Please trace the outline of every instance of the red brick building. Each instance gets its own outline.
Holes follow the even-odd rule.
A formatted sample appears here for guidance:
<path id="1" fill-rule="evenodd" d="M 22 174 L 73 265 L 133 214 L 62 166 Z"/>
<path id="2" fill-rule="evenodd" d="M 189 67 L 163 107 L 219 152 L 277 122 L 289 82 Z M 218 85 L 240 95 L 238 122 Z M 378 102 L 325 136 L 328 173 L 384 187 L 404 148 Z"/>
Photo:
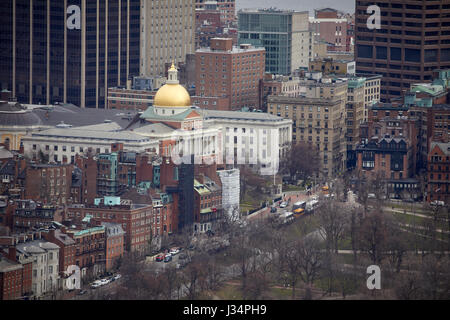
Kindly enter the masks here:
<path id="1" fill-rule="evenodd" d="M 223 213 L 222 206 L 222 192 L 221 185 L 202 173 L 195 176 L 194 185 L 194 215 L 195 219 L 194 228 L 194 232 L 199 233 L 203 233 L 213 229 L 215 222 L 220 219 Z"/>
<path id="2" fill-rule="evenodd" d="M 12 224 L 12 229 L 17 232 L 18 231 L 27 231 L 33 228 L 40 228 L 47 227 L 51 224 L 55 217 L 56 208 L 52 206 L 46 205 L 36 202 L 32 200 L 16 200 L 16 206 L 14 212 Z"/>
<path id="3" fill-rule="evenodd" d="M 32 199 L 47 204 L 66 204 L 70 198 L 70 191 L 72 179 L 73 164 L 28 164 L 26 169 L 25 196 L 26 199 Z"/>
<path id="4" fill-rule="evenodd" d="M 69 206 L 66 211 L 65 220 L 77 220 L 84 219 L 87 215 L 91 216 L 94 221 L 116 223 L 120 224 L 125 232 L 125 249 L 128 251 L 138 251 L 143 252 L 149 240 L 152 214 L 152 204 L 135 204 L 130 201 L 122 200 L 118 197 L 106 197 L 97 203 L 99 204 L 75 205 Z M 108 199 L 113 199 L 115 203 L 108 203 Z M 105 198 L 107 202 L 105 204 Z"/>
<path id="5" fill-rule="evenodd" d="M 162 237 L 167 236 L 173 233 L 177 230 L 177 224 L 176 215 L 178 211 L 176 207 L 174 207 L 173 197 L 171 194 L 163 193 L 152 194 L 152 204 L 153 208 L 152 227 L 152 235 Z"/>
<path id="6" fill-rule="evenodd" d="M 75 159 L 75 163 L 77 167 L 81 170 L 81 177 L 79 177 L 79 183 L 71 188 L 71 197 L 72 203 L 93 203 L 95 198 L 97 197 L 97 182 L 96 178 L 98 173 L 97 166 L 97 161 L 91 156 L 81 156 L 77 155 Z"/>
<path id="7" fill-rule="evenodd" d="M 12 300 L 21 298 L 31 293 L 32 283 L 32 260 L 28 259 L 23 259 L 23 262 L 19 262 L 16 255 L 17 254 L 13 238 L 11 237 L 6 237 L 0 240 L 0 246 L 6 244 L 7 248 L 4 252 L 0 248 L 0 300 Z"/>
<path id="8" fill-rule="evenodd" d="M 427 116 L 428 139 L 433 141 L 448 142 L 450 141 L 450 104 L 437 104 L 429 108 Z"/>
<path id="9" fill-rule="evenodd" d="M 203 109 L 214 110 L 219 110 L 228 111 L 230 106 L 229 105 L 229 98 L 225 97 L 210 97 L 192 96 L 191 98 L 195 106 L 199 106 Z"/>
<path id="10" fill-rule="evenodd" d="M 233 47 L 232 39 L 226 38 L 212 38 L 210 48 L 201 48 L 196 51 L 196 97 L 220 97 L 228 99 L 229 110 L 237 110 L 243 107 L 250 107 L 259 108 L 259 88 L 260 82 L 263 78 L 265 67 L 265 49 L 243 44 Z"/>
<path id="11" fill-rule="evenodd" d="M 101 225 L 105 226 L 106 240 L 106 246 L 105 250 L 106 258 L 106 271 L 109 271 L 117 267 L 118 260 L 122 258 L 124 253 L 124 239 L 125 233 L 122 228 L 120 224 L 114 223 L 102 222 Z"/>
<path id="12" fill-rule="evenodd" d="M 330 44 L 327 51 L 346 51 L 348 47 L 347 35 L 348 27 L 348 22 L 346 18 L 341 16 L 336 9 L 328 8 L 323 8 L 325 9 L 315 10 L 315 17 L 310 21 L 310 25 L 314 33 L 316 41 L 321 40 L 325 41 Z"/>
<path id="13" fill-rule="evenodd" d="M 220 18 L 222 22 L 223 23 L 227 25 L 232 25 L 236 20 L 236 15 L 235 0 L 217 0 L 217 5 L 215 5 L 216 9 L 220 14 Z M 196 0 L 196 3 L 195 8 L 198 9 L 202 9 L 207 10 L 211 4 L 211 3 L 207 4 L 208 0 Z M 195 11 L 199 11 L 201 10 L 197 10 Z"/>
<path id="14" fill-rule="evenodd" d="M 87 157 L 77 157 L 75 161 L 77 166 L 82 171 L 79 174 L 75 168 L 74 173 L 78 176 L 72 180 L 71 197 L 72 203 L 77 203 L 92 204 L 97 196 L 113 196 L 120 193 L 128 188 L 137 186 L 140 182 L 147 181 L 151 181 L 153 177 L 153 168 L 152 161 L 154 155 L 149 153 L 140 153 L 123 151 L 123 145 L 119 143 L 111 144 L 111 153 L 105 154 L 100 154 L 95 158 L 91 156 Z"/>
<path id="15" fill-rule="evenodd" d="M 60 247 L 59 252 L 59 268 L 60 276 L 63 276 L 65 271 L 67 270 L 70 265 L 75 265 L 76 263 L 75 257 L 77 244 L 75 240 L 71 237 L 68 234 L 64 233 L 65 227 L 61 229 L 50 229 L 49 232 L 42 234 L 44 239 L 49 242 L 52 242 Z"/>
<path id="16" fill-rule="evenodd" d="M 442 201 L 449 205 L 450 185 L 450 181 L 449 177 L 450 173 L 450 142 L 445 143 L 441 142 L 431 142 L 430 151 L 428 157 L 428 168 L 427 173 L 428 175 L 427 202 L 438 201 Z"/>
<path id="17" fill-rule="evenodd" d="M 75 263 L 81 270 L 81 277 L 87 276 L 91 277 L 103 273 L 105 270 L 105 253 L 106 243 L 105 226 L 83 227 L 79 225 L 74 229 L 67 229 L 66 234 L 70 236 L 75 242 Z"/>

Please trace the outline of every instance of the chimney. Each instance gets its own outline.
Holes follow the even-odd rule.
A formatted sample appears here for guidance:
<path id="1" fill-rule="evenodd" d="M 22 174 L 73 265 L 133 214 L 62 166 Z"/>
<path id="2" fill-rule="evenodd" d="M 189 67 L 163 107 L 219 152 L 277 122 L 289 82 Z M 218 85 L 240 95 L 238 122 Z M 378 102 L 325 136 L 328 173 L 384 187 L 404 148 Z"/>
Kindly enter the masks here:
<path id="1" fill-rule="evenodd" d="M 202 184 L 204 184 L 204 175 L 203 173 L 199 173 L 196 177 L 197 180 Z"/>
<path id="2" fill-rule="evenodd" d="M 123 143 L 112 143 L 111 146 L 111 152 L 114 152 L 123 151 Z"/>
<path id="3" fill-rule="evenodd" d="M 13 261 L 17 261 L 16 254 L 16 247 L 9 247 L 8 250 L 8 256 L 7 254 L 8 259 L 9 259 Z"/>

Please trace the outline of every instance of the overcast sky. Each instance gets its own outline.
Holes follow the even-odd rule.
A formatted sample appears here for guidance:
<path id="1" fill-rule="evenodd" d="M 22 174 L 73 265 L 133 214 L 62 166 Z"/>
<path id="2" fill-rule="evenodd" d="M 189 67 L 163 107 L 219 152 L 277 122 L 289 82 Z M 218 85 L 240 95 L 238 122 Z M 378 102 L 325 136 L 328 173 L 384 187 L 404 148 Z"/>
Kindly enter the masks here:
<path id="1" fill-rule="evenodd" d="M 345 12 L 349 12 L 353 13 L 355 6 L 355 0 L 236 0 L 236 4 L 237 10 L 243 8 L 263 8 L 276 7 L 280 9 L 290 9 L 300 11 L 310 11 L 310 15 L 313 15 L 314 9 L 317 9 L 325 7 L 329 7 L 337 9 Z"/>

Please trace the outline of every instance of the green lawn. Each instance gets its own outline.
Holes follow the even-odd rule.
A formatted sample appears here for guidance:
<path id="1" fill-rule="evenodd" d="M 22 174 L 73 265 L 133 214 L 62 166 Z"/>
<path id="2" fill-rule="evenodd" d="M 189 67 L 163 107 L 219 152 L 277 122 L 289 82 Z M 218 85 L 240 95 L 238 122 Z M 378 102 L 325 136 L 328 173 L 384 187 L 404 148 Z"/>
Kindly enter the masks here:
<path id="1" fill-rule="evenodd" d="M 215 292 L 215 295 L 221 299 L 222 300 L 242 300 L 243 298 L 240 288 L 236 285 L 224 284 L 220 289 Z"/>
<path id="2" fill-rule="evenodd" d="M 301 191 L 305 190 L 305 188 L 300 186 L 290 185 L 283 185 L 282 190 L 283 192 L 296 191 Z"/>

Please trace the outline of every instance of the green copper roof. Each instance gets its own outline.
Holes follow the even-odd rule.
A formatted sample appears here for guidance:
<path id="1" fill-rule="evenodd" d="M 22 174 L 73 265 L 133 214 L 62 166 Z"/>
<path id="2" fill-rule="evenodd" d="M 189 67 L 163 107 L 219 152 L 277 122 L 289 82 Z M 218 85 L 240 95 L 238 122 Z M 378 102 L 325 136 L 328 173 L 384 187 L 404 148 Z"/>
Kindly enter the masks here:
<path id="1" fill-rule="evenodd" d="M 88 222 L 89 223 L 91 218 L 93 218 L 93 216 L 88 214 L 82 219 L 82 222 Z"/>
<path id="2" fill-rule="evenodd" d="M 161 115 L 157 114 L 154 112 L 154 108 L 153 106 L 149 106 L 145 112 L 140 116 L 140 118 L 148 120 L 172 121 L 181 121 L 185 119 L 193 110 L 192 108 L 189 108 L 182 112 L 174 115 Z"/>
<path id="3" fill-rule="evenodd" d="M 442 86 L 440 85 L 425 86 L 421 85 L 416 85 L 409 91 L 417 93 L 418 92 L 422 92 L 426 93 L 430 95 L 434 95 L 442 93 L 444 91 Z"/>
<path id="4" fill-rule="evenodd" d="M 348 88 L 359 88 L 364 86 L 366 79 L 367 78 L 352 78 L 348 80 Z"/>
<path id="5" fill-rule="evenodd" d="M 99 227 L 95 227 L 79 231 L 75 233 L 74 232 L 74 236 L 80 236 L 84 235 L 101 231 L 104 231 L 105 227 L 103 226 L 97 226 Z"/>

